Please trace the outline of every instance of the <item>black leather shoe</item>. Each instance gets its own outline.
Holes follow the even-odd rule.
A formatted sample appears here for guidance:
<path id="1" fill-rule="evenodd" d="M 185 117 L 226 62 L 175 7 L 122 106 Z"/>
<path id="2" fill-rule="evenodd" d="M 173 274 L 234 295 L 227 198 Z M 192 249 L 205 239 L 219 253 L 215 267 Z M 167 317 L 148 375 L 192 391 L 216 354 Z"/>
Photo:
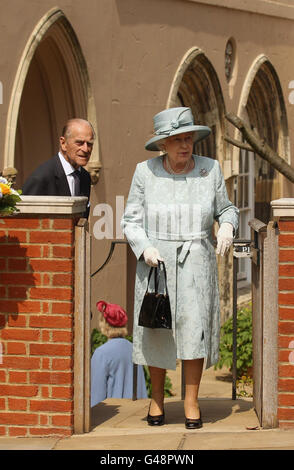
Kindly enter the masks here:
<path id="1" fill-rule="evenodd" d="M 196 419 L 188 418 L 185 417 L 185 425 L 186 429 L 199 429 L 203 427 L 203 425 L 201 415 L 201 411 L 200 413 L 200 418 Z"/>
<path id="2" fill-rule="evenodd" d="M 153 426 L 160 426 L 164 424 L 165 416 L 164 411 L 162 414 L 153 416 L 149 414 L 149 410 L 148 412 L 147 419 L 148 425 Z M 149 409 L 150 411 L 150 407 L 149 405 Z"/>

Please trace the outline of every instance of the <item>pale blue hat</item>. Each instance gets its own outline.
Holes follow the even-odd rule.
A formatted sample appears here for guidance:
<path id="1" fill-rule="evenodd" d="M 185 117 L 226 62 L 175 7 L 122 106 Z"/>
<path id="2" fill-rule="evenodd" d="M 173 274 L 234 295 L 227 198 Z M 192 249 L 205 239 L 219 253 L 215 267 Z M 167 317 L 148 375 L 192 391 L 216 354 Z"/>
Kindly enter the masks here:
<path id="1" fill-rule="evenodd" d="M 159 142 L 168 137 L 182 133 L 190 132 L 194 132 L 194 141 L 197 142 L 207 137 L 210 134 L 211 130 L 208 126 L 195 125 L 193 115 L 191 109 L 188 107 L 176 107 L 167 109 L 155 115 L 153 119 L 154 125 L 154 136 L 150 139 L 149 139 L 145 145 L 145 150 L 156 151 L 160 150 L 157 145 Z"/>

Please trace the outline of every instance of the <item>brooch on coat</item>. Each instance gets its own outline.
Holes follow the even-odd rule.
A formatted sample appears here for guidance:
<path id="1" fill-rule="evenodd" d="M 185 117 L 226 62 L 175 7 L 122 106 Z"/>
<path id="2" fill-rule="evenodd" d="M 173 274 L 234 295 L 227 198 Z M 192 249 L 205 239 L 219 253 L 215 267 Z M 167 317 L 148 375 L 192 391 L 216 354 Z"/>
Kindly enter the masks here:
<path id="1" fill-rule="evenodd" d="M 204 177 L 208 175 L 208 171 L 204 168 L 201 168 L 199 174 L 200 172 L 200 176 Z"/>

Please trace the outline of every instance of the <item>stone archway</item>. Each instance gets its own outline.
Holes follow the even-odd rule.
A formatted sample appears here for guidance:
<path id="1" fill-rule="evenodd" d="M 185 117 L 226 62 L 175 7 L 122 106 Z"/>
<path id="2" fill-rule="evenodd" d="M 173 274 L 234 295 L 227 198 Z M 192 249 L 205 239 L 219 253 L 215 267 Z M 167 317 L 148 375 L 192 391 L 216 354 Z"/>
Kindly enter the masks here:
<path id="1" fill-rule="evenodd" d="M 195 150 L 199 154 L 217 158 L 222 165 L 226 157 L 226 143 L 223 138 L 226 124 L 225 119 L 225 106 L 219 81 L 216 73 L 211 63 L 202 50 L 195 47 L 188 51 L 181 61 L 173 81 L 168 99 L 167 107 L 178 106 L 189 106 L 192 110 L 196 124 L 208 125 L 212 130 L 210 137 L 199 143 Z"/>
<path id="2" fill-rule="evenodd" d="M 268 58 L 264 55 L 260 55 L 253 64 L 248 73 L 242 90 L 238 114 L 242 118 L 249 123 L 252 129 L 263 139 L 280 155 L 290 164 L 290 148 L 286 110 L 281 86 L 277 73 Z M 265 161 L 261 159 L 258 155 L 253 155 L 254 161 L 253 165 L 254 171 L 253 180 L 254 190 L 254 216 L 267 224 L 270 217 L 270 201 L 277 199 L 281 196 L 283 180 L 281 176 Z M 239 159 L 239 152 L 237 148 L 234 151 L 235 159 Z M 237 131 L 235 137 L 239 138 Z"/>
<path id="3" fill-rule="evenodd" d="M 4 167 L 16 167 L 18 171 L 18 186 L 21 186 L 24 180 L 33 169 L 41 162 L 51 157 L 58 149 L 58 139 L 64 123 L 69 117 L 82 117 L 88 119 L 92 123 L 97 135 L 96 112 L 89 79 L 86 62 L 76 35 L 72 27 L 62 11 L 57 8 L 52 8 L 39 22 L 34 29 L 27 43 L 20 61 L 14 82 L 9 107 L 7 120 L 4 159 Z M 88 167 L 98 174 L 100 166 L 99 159 L 99 146 L 97 142 Z"/>

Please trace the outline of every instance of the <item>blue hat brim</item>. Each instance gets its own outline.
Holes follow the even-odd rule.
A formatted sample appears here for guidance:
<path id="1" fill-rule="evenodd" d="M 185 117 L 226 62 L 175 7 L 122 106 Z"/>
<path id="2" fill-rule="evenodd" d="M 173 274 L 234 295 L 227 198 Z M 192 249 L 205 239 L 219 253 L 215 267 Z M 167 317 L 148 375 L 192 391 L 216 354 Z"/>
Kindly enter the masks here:
<path id="1" fill-rule="evenodd" d="M 184 126 L 171 132 L 169 135 L 164 134 L 160 134 L 153 137 L 147 141 L 145 145 L 145 149 L 151 151 L 158 151 L 160 150 L 157 145 L 161 141 L 171 136 L 183 133 L 190 132 L 195 132 L 195 137 L 194 142 L 198 142 L 206 138 L 211 133 L 211 129 L 206 126 L 193 125 L 189 126 Z"/>

